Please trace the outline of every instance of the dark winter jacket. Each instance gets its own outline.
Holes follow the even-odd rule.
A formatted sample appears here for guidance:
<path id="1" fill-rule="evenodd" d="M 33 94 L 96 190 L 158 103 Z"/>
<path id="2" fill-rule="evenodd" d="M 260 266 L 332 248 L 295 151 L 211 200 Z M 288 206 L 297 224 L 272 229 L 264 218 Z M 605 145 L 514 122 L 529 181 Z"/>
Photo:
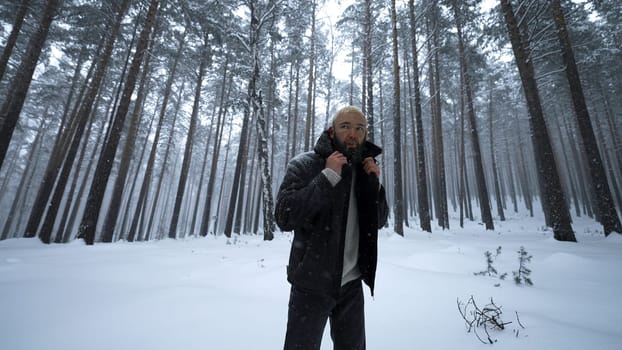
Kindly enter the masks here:
<path id="1" fill-rule="evenodd" d="M 343 265 L 344 245 L 348 203 L 350 195 L 352 171 L 357 171 L 357 180 L 355 185 L 360 230 L 358 266 L 361 272 L 363 280 L 370 288 L 373 296 L 377 256 L 377 230 L 387 222 L 388 210 L 384 187 L 380 186 L 378 178 L 374 175 L 367 175 L 360 164 L 352 166 L 344 165 L 339 183 L 334 187 L 321 172 L 325 167 L 326 160 L 334 151 L 328 132 L 324 132 L 318 140 L 313 152 L 308 152 L 298 155 L 289 162 L 285 176 L 278 193 L 275 211 L 276 222 L 283 231 L 295 231 L 287 270 L 288 282 L 298 287 L 333 294 L 340 290 Z M 382 150 L 371 142 L 365 142 L 362 158 L 378 156 Z"/>

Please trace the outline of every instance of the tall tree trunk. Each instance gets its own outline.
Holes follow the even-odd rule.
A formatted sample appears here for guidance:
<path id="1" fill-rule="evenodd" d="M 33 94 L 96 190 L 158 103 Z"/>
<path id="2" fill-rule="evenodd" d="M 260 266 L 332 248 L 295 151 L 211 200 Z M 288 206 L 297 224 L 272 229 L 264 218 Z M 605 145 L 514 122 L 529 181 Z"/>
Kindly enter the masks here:
<path id="1" fill-rule="evenodd" d="M 418 54 L 416 38 L 416 24 L 414 0 L 409 0 L 409 12 L 411 32 L 412 55 L 413 65 L 413 70 L 415 114 L 416 129 L 412 131 L 417 134 L 417 142 L 416 146 L 417 152 L 417 160 L 416 164 L 417 178 L 418 208 L 421 229 L 428 232 L 432 232 L 428 196 L 427 174 L 425 156 L 423 127 L 419 77 Z"/>
<path id="2" fill-rule="evenodd" d="M 180 38 L 179 48 L 172 64 L 163 94 L 163 101 L 160 109 L 157 126 L 152 146 L 150 152 L 145 172 L 138 199 L 128 234 L 128 240 L 133 241 L 136 239 L 142 239 L 142 230 L 145 217 L 141 215 L 146 211 L 147 207 L 146 202 L 150 188 L 157 150 L 161 135 L 165 115 L 172 90 L 172 86 L 175 78 L 179 61 L 183 53 L 183 48 L 185 41 L 185 35 Z"/>
<path id="3" fill-rule="evenodd" d="M 222 174 L 217 204 L 216 207 L 215 219 L 214 228 L 214 233 L 218 233 L 219 226 L 220 210 L 222 206 L 222 203 L 225 186 L 225 178 L 227 173 L 229 156 L 231 148 L 230 144 L 231 140 L 232 128 L 231 122 L 230 124 L 226 146 L 227 144 L 225 155 Z"/>
<path id="4" fill-rule="evenodd" d="M 110 136 L 104 146 L 93 177 L 93 182 L 88 196 L 83 218 L 80 226 L 79 237 L 84 239 L 87 244 L 94 244 L 97 224 L 103 199 L 114 160 L 118 145 L 133 93 L 143 57 L 149 42 L 149 38 L 151 30 L 155 21 L 158 5 L 158 0 L 151 0 L 149 9 L 148 9 L 144 26 L 140 34 L 139 39 L 124 88 L 123 94 L 111 128 Z"/>
<path id="5" fill-rule="evenodd" d="M 242 223 L 247 214 L 246 207 L 246 201 L 250 200 L 252 179 L 248 171 L 248 161 L 249 157 L 253 157 L 253 161 L 256 154 L 256 147 L 254 137 L 256 137 L 256 133 L 252 126 L 254 121 L 255 120 L 249 119 L 249 123 L 247 145 L 245 153 L 246 154 L 245 159 L 240 169 L 240 178 L 237 195 L 237 199 L 235 199 L 234 220 L 232 232 L 239 234 L 243 233 L 242 228 Z M 251 118 L 256 116 L 251 114 Z"/>
<path id="6" fill-rule="evenodd" d="M 365 0 L 364 4 L 365 8 L 364 33 L 364 56 L 365 60 L 364 75 L 366 90 L 366 100 L 362 103 L 366 105 L 365 112 L 368 124 L 368 139 L 370 142 L 374 142 L 375 136 L 375 130 L 373 88 L 373 66 L 372 43 L 372 21 L 373 19 L 371 7 L 371 0 Z"/>
<path id="7" fill-rule="evenodd" d="M 334 34 L 333 29 L 330 29 L 330 58 L 328 75 L 327 79 L 326 94 L 326 103 L 325 118 L 324 129 L 327 129 L 329 126 L 330 114 L 330 110 L 332 106 L 332 92 L 334 81 L 335 80 L 333 74 L 336 55 L 335 51 Z"/>
<path id="8" fill-rule="evenodd" d="M 287 113 L 287 132 L 285 148 L 284 166 L 286 167 L 291 157 L 292 157 L 296 154 L 290 153 L 290 147 L 292 136 L 292 123 L 293 115 L 292 110 L 293 92 L 293 88 L 294 78 L 293 80 L 294 61 L 289 64 L 290 69 L 289 70 L 288 98 Z M 292 149 L 293 152 L 293 146 Z"/>
<path id="9" fill-rule="evenodd" d="M 470 131 L 475 172 L 480 202 L 481 218 L 485 225 L 487 230 L 494 230 L 494 226 L 492 218 L 488 189 L 487 189 L 480 146 L 475 113 L 473 102 L 472 91 L 469 71 L 467 61 L 467 55 L 462 30 L 462 22 L 456 0 L 452 0 L 452 5 L 457 29 L 458 41 L 458 45 L 460 53 L 460 63 L 461 67 L 466 100 L 467 112 L 470 124 Z"/>
<path id="10" fill-rule="evenodd" d="M 175 202 L 171 220 L 169 227 L 168 234 L 169 238 L 176 238 L 177 228 L 181 206 L 184 195 L 188 172 L 192 155 L 192 150 L 194 142 L 194 138 L 199 110 L 199 105 L 201 94 L 201 89 L 209 52 L 208 33 L 205 33 L 203 51 L 201 56 L 195 92 L 193 107 L 190 119 L 190 125 L 188 132 L 182 165 L 180 177 L 175 198 Z"/>
<path id="11" fill-rule="evenodd" d="M 510 0 L 500 0 L 502 12 L 506 23 L 516 62 L 518 67 L 529 112 L 532 137 L 542 196 L 550 211 L 550 217 L 555 239 L 562 241 L 570 241 L 577 242 L 571 226 L 571 218 L 561 186 L 554 156 L 544 118 L 534 71 L 528 50 L 528 38 L 523 38 L 520 33 Z"/>
<path id="12" fill-rule="evenodd" d="M 491 162 L 492 166 L 494 190 L 495 195 L 496 199 L 497 213 L 499 217 L 500 221 L 505 221 L 505 217 L 503 207 L 503 203 L 499 181 L 498 175 L 498 171 L 496 161 L 494 149 L 495 149 L 494 144 L 493 129 L 494 131 L 493 122 L 493 101 L 492 78 L 489 85 L 489 103 L 488 107 L 489 121 L 490 143 Z"/>
<path id="13" fill-rule="evenodd" d="M 277 108 L 277 73 L 279 70 L 277 66 L 276 47 L 276 40 L 271 37 L 269 50 L 270 52 L 269 74 L 267 85 L 268 89 L 267 96 L 267 123 L 270 130 L 270 172 L 274 177 L 275 169 L 276 147 L 277 140 L 280 135 L 277 134 L 276 110 Z M 272 18 L 271 27 L 270 32 L 276 30 L 276 18 Z M 278 184 L 275 182 L 271 184 L 273 193 L 278 190 Z"/>
<path id="14" fill-rule="evenodd" d="M 402 149 L 403 161 L 403 190 L 406 197 L 404 201 L 405 226 L 410 228 L 409 217 L 419 216 L 414 212 L 418 209 L 415 202 L 417 189 L 415 185 L 416 181 L 417 171 L 416 171 L 418 155 L 416 151 L 417 143 L 417 138 L 414 113 L 413 98 L 409 97 L 414 95 L 412 88 L 412 80 L 410 76 L 410 70 L 408 50 L 408 46 L 406 43 L 403 48 L 403 60 L 405 68 L 403 71 L 403 80 L 407 88 L 406 94 L 407 98 L 402 98 L 402 111 L 404 111 L 402 120 L 403 124 L 402 130 L 403 130 L 404 140 Z M 409 142 L 408 134 L 412 135 L 412 148 Z M 410 132 L 408 129 L 408 121 L 410 121 Z M 414 152 L 409 151 L 414 150 Z"/>
<path id="15" fill-rule="evenodd" d="M 263 226 L 264 240 L 272 240 L 274 236 L 275 225 L 274 221 L 273 212 L 274 205 L 272 191 L 272 176 L 269 165 L 269 156 L 267 146 L 267 136 L 268 132 L 266 126 L 263 107 L 262 107 L 261 92 L 258 97 L 259 98 L 258 105 L 259 106 L 257 122 L 259 149 L 259 163 L 261 175 L 261 205 L 263 216 Z"/>
<path id="16" fill-rule="evenodd" d="M 440 82 L 439 31 L 437 27 L 438 11 L 438 0 L 433 0 L 432 4 L 429 27 L 431 38 L 428 42 L 429 51 L 433 55 L 429 60 L 429 85 L 431 100 L 432 128 L 433 132 L 432 153 L 434 154 L 433 163 L 433 179 L 436 208 L 436 214 L 439 226 L 445 229 L 449 229 L 449 219 L 447 197 L 447 191 L 444 153 L 442 119 L 442 110 L 440 90 Z"/>
<path id="17" fill-rule="evenodd" d="M 253 131 L 251 139 L 248 141 L 251 148 L 249 153 L 250 165 L 247 176 L 248 180 L 248 186 L 245 192 L 245 198 L 243 201 L 243 205 L 238 207 L 244 209 L 237 209 L 242 213 L 243 225 L 239 232 L 255 234 L 252 230 L 252 222 L 256 212 L 256 208 L 254 204 L 257 202 L 258 193 L 258 189 L 260 185 L 260 180 L 258 177 L 258 167 L 256 164 L 259 157 L 258 146 L 259 140 L 255 141 L 254 137 L 258 136 L 256 128 L 257 124 L 255 122 L 255 131 Z"/>
<path id="18" fill-rule="evenodd" d="M 518 213 L 517 192 L 515 184 L 516 184 L 515 177 L 516 179 L 515 173 L 512 166 L 513 163 L 511 159 L 510 154 L 508 143 L 508 139 L 506 135 L 504 145 L 507 163 L 508 169 L 507 168 L 508 183 L 510 195 L 513 205 L 513 212 Z"/>
<path id="19" fill-rule="evenodd" d="M 154 110 L 149 122 L 142 145 L 139 160 L 133 160 L 134 168 L 132 172 L 135 175 L 132 178 L 131 184 L 127 193 L 124 207 L 122 211 L 122 218 L 120 221 L 120 229 L 115 231 L 120 231 L 118 236 L 116 235 L 117 239 L 129 239 L 130 234 L 129 233 L 131 226 L 128 222 L 130 218 L 134 219 L 130 214 L 132 205 L 132 201 L 138 181 L 141 170 L 141 165 L 142 165 L 146 155 L 149 142 L 149 135 L 151 135 L 154 124 L 158 115 L 158 107 L 160 104 L 160 96 L 159 94 L 154 106 Z M 115 236 L 113 234 L 113 241 L 115 240 Z M 140 203 L 139 199 L 136 203 Z M 159 123 L 156 129 L 159 127 Z"/>
<path id="20" fill-rule="evenodd" d="M 93 163 L 95 162 L 97 155 L 96 146 L 92 153 L 88 163 L 86 166 L 86 171 L 83 177 L 79 188 L 75 196 L 76 200 L 67 219 L 68 220 L 66 225 L 61 224 L 55 238 L 55 243 L 68 243 L 72 238 L 75 231 L 73 230 L 77 215 L 81 207 L 83 195 L 85 191 L 87 184 L 90 183 L 91 175 L 91 171 L 94 171 Z M 94 145 L 99 145 L 104 132 L 100 132 L 97 141 Z M 98 97 L 98 103 L 101 98 L 102 97 Z M 81 164 L 80 160 L 77 164 Z M 76 176 L 76 182 L 78 179 Z"/>
<path id="21" fill-rule="evenodd" d="M 97 140 L 94 144 L 92 152 L 88 164 L 84 167 L 85 171 L 82 177 L 82 184 L 76 193 L 81 171 L 79 165 L 74 169 L 73 180 L 67 196 L 65 207 L 59 223 L 54 242 L 59 243 L 68 242 L 72 234 L 73 220 L 73 216 L 69 213 L 75 213 L 81 205 L 81 200 L 86 183 L 91 179 L 90 174 L 93 169 L 93 164 L 97 156 L 97 151 L 104 134 L 104 126 L 102 121 L 102 129 L 98 134 Z M 83 164 L 84 159 L 87 155 L 87 150 L 94 123 L 90 122 L 83 140 L 77 164 Z M 101 93 L 98 97 L 94 110 L 97 110 L 97 107 L 101 100 Z"/>
<path id="22" fill-rule="evenodd" d="M 564 14 L 559 0 L 551 0 L 551 6 L 554 20 L 557 30 L 564 62 L 566 75 L 569 85 L 575 113 L 579 126 L 579 130 L 583 141 L 582 143 L 587 156 L 592 184 L 600 219 L 606 236 L 615 231 L 622 234 L 622 225 L 618 216 L 610 189 L 606 172 L 604 168 L 602 158 L 600 154 L 582 88 L 578 69 L 575 60 L 572 46 L 567 29 Z"/>
<path id="23" fill-rule="evenodd" d="M 399 59 L 397 25 L 397 21 L 396 0 L 391 0 L 392 41 L 393 55 L 393 69 L 394 91 L 394 98 L 393 102 L 394 116 L 393 128 L 394 134 L 394 209 L 395 214 L 394 231 L 403 237 L 404 233 L 403 227 L 404 221 L 402 179 L 401 140 L 400 93 Z"/>
<path id="24" fill-rule="evenodd" d="M 226 88 L 228 79 L 228 68 L 229 56 L 227 55 L 224 65 L 222 83 L 221 87 L 219 109 L 217 119 L 217 124 L 215 132 L 216 136 L 214 141 L 212 158 L 208 182 L 206 191 L 204 207 L 201 226 L 199 231 L 201 236 L 207 236 L 211 219 L 211 210 L 216 179 L 217 179 L 217 171 L 221 145 L 222 145 L 222 136 L 224 128 L 224 121 L 226 113 L 225 101 L 227 100 L 228 91 Z"/>
<path id="25" fill-rule="evenodd" d="M 28 46 L 14 77 L 8 89 L 9 93 L 0 111 L 0 168 L 2 167 L 12 136 L 27 95 L 33 75 L 52 22 L 57 10 L 59 4 L 59 0 L 47 0 L 43 14 L 39 22 L 38 28 L 29 41 Z"/>
<path id="26" fill-rule="evenodd" d="M 464 220 L 466 208 L 465 209 L 466 199 L 466 193 L 465 189 L 466 181 L 465 182 L 466 172 L 465 170 L 466 166 L 465 156 L 466 150 L 465 139 L 465 135 L 464 97 L 464 87 L 461 83 L 460 90 L 460 106 L 459 119 L 460 117 L 459 126 L 459 137 L 455 138 L 459 140 L 458 172 L 459 192 L 458 198 L 460 210 L 460 227 L 464 229 Z M 462 70 L 461 72 L 461 80 L 462 78 Z"/>
<path id="27" fill-rule="evenodd" d="M 7 38 L 5 46 L 0 57 L 0 80 L 1 82 L 7 67 L 12 52 L 15 45 L 17 41 L 18 36 L 24 21 L 27 11 L 29 7 L 30 0 L 22 0 L 20 3 L 11 32 L 8 38 Z"/>
<path id="28" fill-rule="evenodd" d="M 115 228 L 125 191 L 126 183 L 135 147 L 140 122 L 145 101 L 149 90 L 148 85 L 150 70 L 150 64 L 152 55 L 148 54 L 144 56 L 144 62 L 138 89 L 137 96 L 131 116 L 129 128 L 127 131 L 127 137 L 121 154 L 121 158 L 117 175 L 113 187 L 109 207 L 105 217 L 102 229 L 102 242 L 113 242 L 114 236 Z M 148 45 L 147 52 L 153 46 L 154 38 L 158 30 L 159 20 L 154 25 L 153 33 Z"/>
<path id="29" fill-rule="evenodd" d="M 563 163 L 565 167 L 568 178 L 567 180 L 571 195 L 573 202 L 574 200 L 575 214 L 577 217 L 581 217 L 581 206 L 579 201 L 578 194 L 575 183 L 575 176 L 574 176 L 576 172 L 571 169 L 571 165 L 576 165 L 580 164 L 580 160 L 572 158 L 572 162 L 568 157 L 568 152 L 561 152 L 563 155 Z M 561 128 L 561 123 L 557 122 L 556 125 L 556 130 L 558 134 L 561 145 L 561 150 L 566 150 L 571 148 L 567 146 L 567 141 L 565 140 L 571 139 L 570 135 L 564 134 Z M 556 114 L 561 115 L 558 111 Z"/>
<path id="30" fill-rule="evenodd" d="M 309 56 L 309 69 L 308 82 L 307 97 L 306 116 L 305 139 L 304 151 L 310 150 L 313 146 L 311 142 L 311 137 L 315 112 L 312 107 L 313 93 L 313 89 L 315 77 L 315 68 L 316 34 L 316 1 L 312 0 L 311 28 L 311 44 Z"/>
<path id="31" fill-rule="evenodd" d="M 291 151 L 291 157 L 294 157 L 297 153 L 297 144 L 298 126 L 299 96 L 299 92 L 300 84 L 299 80 L 300 76 L 300 63 L 297 59 L 296 61 L 295 85 L 294 89 L 295 93 L 294 94 L 294 107 L 292 125 L 292 131 L 291 129 L 292 134 Z"/>
<path id="32" fill-rule="evenodd" d="M 382 72 L 382 68 L 380 68 L 378 73 L 379 97 L 379 104 L 380 126 L 380 144 L 383 149 L 386 149 L 385 134 L 384 130 L 385 130 L 384 104 L 383 86 L 382 84 L 383 78 Z M 387 175 L 386 152 L 381 153 L 381 173 L 382 181 L 388 187 L 389 180 L 387 179 Z"/>
<path id="33" fill-rule="evenodd" d="M 239 147 L 233 181 L 228 208 L 224 233 L 227 237 L 231 237 L 231 235 L 234 230 L 234 220 L 237 214 L 238 216 L 242 215 L 239 209 L 236 211 L 236 207 L 241 208 L 241 203 L 244 192 L 244 184 L 246 163 L 248 158 L 248 143 L 250 131 L 249 127 L 251 115 L 245 112 L 241 130 Z M 239 220 L 236 223 L 236 233 L 239 233 Z"/>
<path id="34" fill-rule="evenodd" d="M 179 89 L 171 124 L 169 128 L 169 133 L 166 139 L 166 147 L 164 151 L 164 157 L 160 165 L 160 172 L 154 194 L 151 203 L 151 210 L 145 234 L 139 236 L 139 240 L 145 240 L 147 241 L 151 239 L 153 231 L 157 231 L 157 226 L 153 226 L 156 219 L 156 211 L 160 205 L 160 202 L 164 202 L 165 206 L 167 202 L 165 196 L 164 201 L 160 201 L 162 185 L 165 177 L 168 172 L 168 165 L 170 154 L 170 150 L 173 143 L 175 130 L 179 113 L 183 100 L 183 94 L 185 86 L 185 80 Z M 161 236 L 161 232 L 158 231 L 157 238 L 158 240 Z M 163 216 L 165 215 L 166 211 L 164 211 Z M 174 165 L 171 169 L 175 169 Z M 179 50 L 180 52 L 184 50 Z"/>
<path id="35" fill-rule="evenodd" d="M 245 112 L 254 115 L 250 118 L 256 120 L 259 162 L 259 166 L 261 174 L 261 181 L 263 218 L 264 240 L 272 240 L 274 229 L 272 188 L 272 179 L 270 171 L 268 150 L 267 143 L 268 131 L 265 117 L 261 91 L 257 92 L 257 84 L 260 79 L 259 57 L 260 53 L 259 46 L 261 22 L 259 20 L 259 15 L 256 13 L 255 2 L 250 0 L 251 20 L 250 45 L 253 71 L 252 72 L 248 87 L 248 101 Z M 315 19 L 315 3 L 314 9 L 313 22 Z M 313 79 L 312 72 L 309 79 Z M 314 44 L 311 49 L 314 50 Z"/>

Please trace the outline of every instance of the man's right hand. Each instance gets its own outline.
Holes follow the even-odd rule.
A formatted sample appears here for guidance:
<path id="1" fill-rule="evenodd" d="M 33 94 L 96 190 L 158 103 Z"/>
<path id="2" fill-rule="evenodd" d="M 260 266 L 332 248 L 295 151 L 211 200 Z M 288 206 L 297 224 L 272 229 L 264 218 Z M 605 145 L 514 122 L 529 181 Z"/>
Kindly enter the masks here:
<path id="1" fill-rule="evenodd" d="M 348 163 L 348 161 L 346 156 L 345 156 L 341 153 L 337 151 L 334 151 L 326 160 L 326 168 L 329 168 L 336 172 L 337 174 L 341 175 L 343 165 Z"/>

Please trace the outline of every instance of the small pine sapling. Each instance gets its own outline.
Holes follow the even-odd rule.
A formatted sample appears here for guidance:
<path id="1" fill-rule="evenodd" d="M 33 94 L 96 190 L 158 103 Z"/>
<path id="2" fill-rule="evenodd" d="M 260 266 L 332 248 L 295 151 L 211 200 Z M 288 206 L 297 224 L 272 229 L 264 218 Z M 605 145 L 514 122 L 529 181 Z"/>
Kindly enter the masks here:
<path id="1" fill-rule="evenodd" d="M 526 252 L 523 246 L 521 246 L 518 252 L 519 256 L 519 271 L 513 271 L 514 279 L 515 283 L 519 285 L 523 283 L 532 287 L 533 283 L 529 277 L 531 270 L 525 266 L 531 261 L 532 256 Z"/>
<path id="2" fill-rule="evenodd" d="M 493 255 L 490 251 L 486 251 L 484 254 L 486 258 L 487 265 L 487 269 L 486 270 L 475 273 L 474 274 L 474 275 L 478 275 L 485 276 L 483 275 L 492 276 L 497 276 L 502 280 L 504 280 L 507 275 L 507 273 L 501 274 L 503 275 L 498 275 L 498 273 L 496 269 L 493 265 L 494 260 L 500 255 L 502 247 L 500 246 L 496 249 L 496 253 Z"/>

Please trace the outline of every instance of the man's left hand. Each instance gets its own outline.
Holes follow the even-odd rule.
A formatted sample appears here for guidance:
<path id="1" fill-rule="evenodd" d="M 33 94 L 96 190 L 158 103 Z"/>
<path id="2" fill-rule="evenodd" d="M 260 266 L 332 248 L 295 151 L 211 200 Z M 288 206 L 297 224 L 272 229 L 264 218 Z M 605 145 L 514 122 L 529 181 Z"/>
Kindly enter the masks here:
<path id="1" fill-rule="evenodd" d="M 375 174 L 379 179 L 380 175 L 380 169 L 373 158 L 372 157 L 368 157 L 363 160 L 362 165 L 363 163 L 363 168 L 366 174 Z"/>

